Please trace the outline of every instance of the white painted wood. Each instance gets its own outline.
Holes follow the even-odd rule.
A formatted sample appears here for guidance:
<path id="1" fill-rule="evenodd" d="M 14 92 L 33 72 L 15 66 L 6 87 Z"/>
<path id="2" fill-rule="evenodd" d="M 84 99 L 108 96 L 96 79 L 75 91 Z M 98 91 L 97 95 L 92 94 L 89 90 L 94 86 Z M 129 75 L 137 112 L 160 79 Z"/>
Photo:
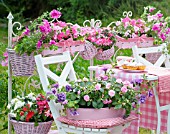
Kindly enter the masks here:
<path id="1" fill-rule="evenodd" d="M 155 64 L 151 64 L 154 66 L 160 67 L 163 63 L 165 63 L 165 67 L 170 67 L 170 55 L 166 54 L 167 48 L 166 49 L 166 45 L 165 43 L 160 46 L 156 47 L 152 48 L 154 47 L 142 48 L 137 48 L 137 46 L 132 47 L 133 53 L 133 55 L 137 62 L 140 62 L 148 66 L 148 65 L 152 65 L 145 59 L 140 56 L 140 54 L 152 53 L 157 52 L 163 52 L 162 54 L 156 62 Z M 160 104 L 158 94 L 156 90 L 156 87 L 153 88 L 155 97 L 157 113 L 158 120 L 157 129 L 156 133 L 159 134 L 161 133 L 161 111 L 167 110 L 168 111 L 167 128 L 167 133 L 170 134 L 170 104 L 164 105 L 165 106 L 160 106 Z M 152 132 L 153 134 L 153 131 Z"/>

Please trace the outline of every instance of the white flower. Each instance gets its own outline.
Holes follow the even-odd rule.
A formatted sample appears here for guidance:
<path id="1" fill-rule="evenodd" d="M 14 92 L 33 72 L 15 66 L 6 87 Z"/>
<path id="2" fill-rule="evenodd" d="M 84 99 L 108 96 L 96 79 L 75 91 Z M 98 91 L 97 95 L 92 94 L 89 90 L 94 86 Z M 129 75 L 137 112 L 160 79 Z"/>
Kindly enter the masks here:
<path id="1" fill-rule="evenodd" d="M 83 80 L 83 81 L 87 82 L 85 81 L 88 81 L 88 78 L 84 77 Z"/>
<path id="2" fill-rule="evenodd" d="M 18 101 L 20 101 L 16 98 L 15 98 L 11 100 L 11 105 L 13 105 Z"/>
<path id="3" fill-rule="evenodd" d="M 9 105 L 8 103 L 7 108 L 10 109 L 11 107 L 10 103 Z"/>
<path id="4" fill-rule="evenodd" d="M 25 102 L 18 101 L 15 105 L 14 107 L 14 111 L 15 110 L 22 107 L 23 105 L 24 107 Z"/>
<path id="5" fill-rule="evenodd" d="M 34 97 L 34 93 L 30 93 L 29 95 L 28 93 L 28 98 L 34 101 L 37 99 Z"/>
<path id="6" fill-rule="evenodd" d="M 31 107 L 33 103 L 28 101 L 28 103 L 30 106 Z"/>
<path id="7" fill-rule="evenodd" d="M 118 26 L 122 23 L 119 21 L 118 21 L 116 22 L 116 26 Z"/>

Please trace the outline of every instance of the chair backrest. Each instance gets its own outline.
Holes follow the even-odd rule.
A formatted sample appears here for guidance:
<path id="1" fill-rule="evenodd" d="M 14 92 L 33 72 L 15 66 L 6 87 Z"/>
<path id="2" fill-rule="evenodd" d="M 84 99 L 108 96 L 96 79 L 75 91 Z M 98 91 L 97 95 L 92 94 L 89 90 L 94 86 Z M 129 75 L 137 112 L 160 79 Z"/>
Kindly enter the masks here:
<path id="1" fill-rule="evenodd" d="M 42 57 L 42 55 L 37 55 L 35 56 L 35 60 L 37 68 L 41 83 L 42 83 L 43 90 L 46 92 L 50 91 L 49 86 L 50 83 L 49 82 L 48 78 L 49 78 L 56 82 L 61 86 L 63 86 L 67 84 L 67 76 L 71 81 L 75 81 L 77 80 L 70 55 L 70 53 L 68 52 L 64 52 L 63 54 L 54 56 L 46 57 Z M 64 131 L 62 129 L 61 123 L 56 119 L 60 116 L 59 111 L 60 109 L 61 111 L 61 106 L 60 104 L 56 104 L 54 101 L 50 101 L 49 104 L 50 109 L 52 113 L 53 117 L 58 129 L 60 129 L 60 131 Z M 50 70 L 48 70 L 50 69 L 46 66 L 52 64 L 56 64 L 59 63 L 66 63 L 64 68 L 60 76 L 58 76 Z"/>
<path id="2" fill-rule="evenodd" d="M 133 55 L 136 61 L 142 63 L 147 66 L 155 66 L 159 67 L 164 63 L 165 63 L 165 67 L 170 67 L 169 55 L 166 54 L 167 48 L 166 49 L 166 45 L 165 43 L 159 46 L 153 47 L 142 48 L 138 48 L 137 46 L 134 46 L 132 47 Z M 158 53 L 159 52 L 163 53 L 162 54 L 154 64 L 153 64 L 143 57 L 141 56 L 144 54 L 154 53 Z"/>

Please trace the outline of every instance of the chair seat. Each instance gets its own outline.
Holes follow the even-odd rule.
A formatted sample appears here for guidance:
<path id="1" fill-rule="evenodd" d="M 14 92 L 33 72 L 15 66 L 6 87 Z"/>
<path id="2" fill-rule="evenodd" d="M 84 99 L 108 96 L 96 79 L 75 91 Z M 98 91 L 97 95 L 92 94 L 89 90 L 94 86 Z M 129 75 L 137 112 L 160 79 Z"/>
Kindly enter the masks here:
<path id="1" fill-rule="evenodd" d="M 139 118 L 133 115 L 130 115 L 128 118 L 124 119 L 122 117 L 112 118 L 105 119 L 95 120 L 75 120 L 69 119 L 65 116 L 62 116 L 56 119 L 63 123 L 77 127 L 86 128 L 92 128 L 96 129 L 109 128 L 116 126 L 123 125 L 134 120 L 136 120 Z"/>

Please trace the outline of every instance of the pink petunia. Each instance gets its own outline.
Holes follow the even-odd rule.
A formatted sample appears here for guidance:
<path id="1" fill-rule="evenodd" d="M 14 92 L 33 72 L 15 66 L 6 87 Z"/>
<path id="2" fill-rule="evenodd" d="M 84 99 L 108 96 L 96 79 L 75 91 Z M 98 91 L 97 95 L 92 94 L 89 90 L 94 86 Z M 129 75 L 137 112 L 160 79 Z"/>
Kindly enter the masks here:
<path id="1" fill-rule="evenodd" d="M 95 89 L 98 90 L 100 90 L 101 86 L 102 85 L 98 83 L 98 84 L 95 85 Z"/>
<path id="2" fill-rule="evenodd" d="M 42 43 L 41 41 L 38 41 L 36 45 L 38 49 L 41 47 Z"/>
<path id="3" fill-rule="evenodd" d="M 85 94 L 84 99 L 87 103 L 90 99 L 91 98 L 87 95 L 86 96 Z"/>
<path id="4" fill-rule="evenodd" d="M 150 9 L 149 7 L 149 12 L 153 12 L 156 8 L 151 7 Z"/>
<path id="5" fill-rule="evenodd" d="M 3 55 L 4 57 L 8 57 L 8 53 L 6 52 L 4 52 Z"/>
<path id="6" fill-rule="evenodd" d="M 25 35 L 29 35 L 30 33 L 30 31 L 27 27 L 23 34 Z"/>
<path id="7" fill-rule="evenodd" d="M 115 95 L 115 91 L 114 90 L 110 90 L 108 93 L 110 97 L 116 96 Z"/>
<path id="8" fill-rule="evenodd" d="M 106 85 L 106 89 L 110 89 L 111 85 L 111 83 L 107 83 Z"/>
<path id="9" fill-rule="evenodd" d="M 56 44 L 55 40 L 50 40 L 49 45 L 55 45 Z"/>
<path id="10" fill-rule="evenodd" d="M 121 89 L 122 92 L 125 93 L 128 91 L 127 86 L 123 86 Z"/>
<path id="11" fill-rule="evenodd" d="M 122 83 L 122 80 L 120 79 L 116 79 L 117 84 L 118 83 Z"/>
<path id="12" fill-rule="evenodd" d="M 53 9 L 50 13 L 51 18 L 57 19 L 61 17 L 61 15 L 62 15 L 60 11 Z"/>
<path id="13" fill-rule="evenodd" d="M 125 80 L 123 83 L 124 86 L 129 86 L 131 83 L 129 81 Z"/>

